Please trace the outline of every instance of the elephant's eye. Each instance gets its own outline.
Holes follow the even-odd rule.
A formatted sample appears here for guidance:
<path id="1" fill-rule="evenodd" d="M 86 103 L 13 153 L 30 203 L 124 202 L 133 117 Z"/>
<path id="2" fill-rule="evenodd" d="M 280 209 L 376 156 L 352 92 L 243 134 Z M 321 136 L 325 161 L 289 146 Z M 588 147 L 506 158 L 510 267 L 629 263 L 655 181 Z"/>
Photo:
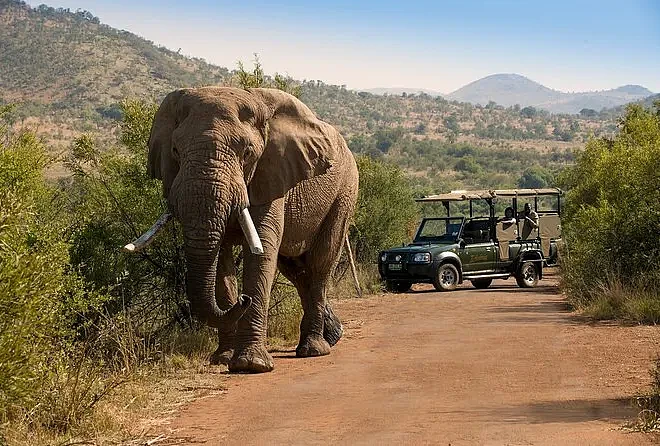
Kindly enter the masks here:
<path id="1" fill-rule="evenodd" d="M 176 146 L 172 146 L 172 154 L 174 158 L 178 161 L 179 159 L 179 154 L 178 150 Z"/>

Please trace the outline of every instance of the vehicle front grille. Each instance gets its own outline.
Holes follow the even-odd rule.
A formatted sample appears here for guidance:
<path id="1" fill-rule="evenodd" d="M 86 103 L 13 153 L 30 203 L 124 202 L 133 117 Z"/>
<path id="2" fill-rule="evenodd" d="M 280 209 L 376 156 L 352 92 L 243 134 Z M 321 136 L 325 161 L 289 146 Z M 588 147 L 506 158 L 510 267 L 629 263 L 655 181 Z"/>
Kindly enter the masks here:
<path id="1" fill-rule="evenodd" d="M 405 253 L 387 253 L 387 257 L 386 262 L 397 262 L 396 260 L 396 256 L 401 256 L 401 258 L 398 262 L 407 262 L 409 254 Z"/>

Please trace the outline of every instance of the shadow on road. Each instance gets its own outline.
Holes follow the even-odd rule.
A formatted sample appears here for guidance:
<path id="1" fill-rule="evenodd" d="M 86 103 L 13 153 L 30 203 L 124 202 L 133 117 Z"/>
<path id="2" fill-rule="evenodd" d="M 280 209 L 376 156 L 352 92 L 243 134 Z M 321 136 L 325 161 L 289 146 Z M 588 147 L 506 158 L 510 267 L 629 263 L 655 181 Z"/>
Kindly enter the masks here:
<path id="1" fill-rule="evenodd" d="M 493 415 L 499 419 L 507 422 L 520 423 L 576 423 L 590 421 L 608 421 L 623 422 L 637 416 L 638 410 L 631 399 L 622 398 L 620 399 L 583 400 L 559 401 L 548 401 L 510 407 L 497 410 Z"/>
<path id="2" fill-rule="evenodd" d="M 496 422 L 528 424 L 561 423 L 579 423 L 593 421 L 606 421 L 620 423 L 631 420 L 637 416 L 638 410 L 632 400 L 627 398 L 620 399 L 584 400 L 556 401 L 545 401 L 514 406 L 493 408 L 477 408 L 473 410 L 442 412 L 445 414 L 458 415 L 484 422 Z"/>
<path id="3" fill-rule="evenodd" d="M 510 305 L 494 307 L 490 311 L 501 313 L 566 313 L 566 314 L 570 313 L 570 307 L 566 302 L 558 301 L 542 301 L 533 303 L 516 305 Z"/>
<path id="4" fill-rule="evenodd" d="M 513 283 L 512 285 L 502 284 L 493 285 L 485 289 L 477 289 L 468 285 L 469 286 L 463 286 L 453 291 L 447 292 L 440 292 L 431 287 L 420 289 L 414 289 L 405 294 L 417 295 L 422 294 L 437 293 L 443 296 L 450 297 L 456 293 L 466 293 L 470 292 L 488 295 L 488 294 L 505 292 L 508 294 L 521 294 L 532 293 L 540 295 L 556 295 L 560 294 L 559 288 L 553 284 L 546 284 L 542 283 L 534 288 L 520 288 Z"/>

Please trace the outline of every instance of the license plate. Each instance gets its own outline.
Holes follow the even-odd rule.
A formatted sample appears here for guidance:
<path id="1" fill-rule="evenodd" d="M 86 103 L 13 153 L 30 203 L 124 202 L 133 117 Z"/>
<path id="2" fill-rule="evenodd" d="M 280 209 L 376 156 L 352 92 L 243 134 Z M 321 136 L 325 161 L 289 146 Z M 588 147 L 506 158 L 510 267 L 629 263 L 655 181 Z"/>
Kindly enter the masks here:
<path id="1" fill-rule="evenodd" d="M 389 264 L 388 267 L 389 270 L 402 270 L 402 264 Z"/>

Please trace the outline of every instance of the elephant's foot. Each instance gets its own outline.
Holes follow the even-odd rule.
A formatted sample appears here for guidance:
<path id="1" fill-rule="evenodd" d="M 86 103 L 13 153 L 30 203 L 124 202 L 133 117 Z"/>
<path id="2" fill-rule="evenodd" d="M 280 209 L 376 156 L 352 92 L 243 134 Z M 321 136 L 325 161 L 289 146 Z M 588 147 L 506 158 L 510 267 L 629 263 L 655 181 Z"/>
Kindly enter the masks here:
<path id="1" fill-rule="evenodd" d="M 209 361 L 211 365 L 223 365 L 228 366 L 233 356 L 234 350 L 222 347 L 218 347 L 218 348 L 211 356 Z"/>
<path id="2" fill-rule="evenodd" d="M 341 322 L 332 309 L 329 303 L 327 303 L 324 310 L 324 324 L 323 337 L 328 343 L 331 347 L 335 345 L 340 339 L 343 333 L 343 328 Z"/>
<path id="3" fill-rule="evenodd" d="M 250 346 L 235 351 L 233 356 L 229 362 L 228 368 L 231 373 L 263 373 L 272 371 L 274 367 L 273 359 L 266 349 L 263 345 L 250 345 Z"/>
<path id="4" fill-rule="evenodd" d="M 322 336 L 315 334 L 311 334 L 302 339 L 296 349 L 296 357 L 311 357 L 327 355 L 330 353 L 330 345 Z"/>

